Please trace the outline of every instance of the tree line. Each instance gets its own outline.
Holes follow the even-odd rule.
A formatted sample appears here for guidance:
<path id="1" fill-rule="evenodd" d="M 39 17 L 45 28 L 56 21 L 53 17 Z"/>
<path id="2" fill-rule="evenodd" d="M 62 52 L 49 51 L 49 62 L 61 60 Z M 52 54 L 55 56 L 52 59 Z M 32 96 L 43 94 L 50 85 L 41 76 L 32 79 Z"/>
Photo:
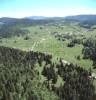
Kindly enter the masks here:
<path id="1" fill-rule="evenodd" d="M 96 39 L 94 38 L 90 38 L 86 39 L 83 43 L 83 47 L 82 51 L 83 55 L 83 59 L 89 59 L 93 61 L 93 65 L 95 69 L 96 67 Z"/>
<path id="2" fill-rule="evenodd" d="M 30 32 L 28 30 L 19 28 L 19 27 L 12 25 L 5 25 L 5 24 L 1 26 L 0 29 L 0 38 L 8 38 L 14 36 L 18 36 L 28 34 Z"/>

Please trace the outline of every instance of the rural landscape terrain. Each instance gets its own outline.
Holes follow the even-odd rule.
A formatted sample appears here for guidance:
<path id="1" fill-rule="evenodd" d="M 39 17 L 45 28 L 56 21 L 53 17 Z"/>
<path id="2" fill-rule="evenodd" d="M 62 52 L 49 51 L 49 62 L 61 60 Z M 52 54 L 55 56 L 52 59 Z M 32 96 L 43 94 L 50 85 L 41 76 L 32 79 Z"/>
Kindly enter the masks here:
<path id="1" fill-rule="evenodd" d="M 52 17 L 34 16 L 22 18 L 12 18 L 4 17 L 0 18 L 0 100 L 96 100 L 96 15 L 76 15 L 78 16 L 56 17 Z"/>

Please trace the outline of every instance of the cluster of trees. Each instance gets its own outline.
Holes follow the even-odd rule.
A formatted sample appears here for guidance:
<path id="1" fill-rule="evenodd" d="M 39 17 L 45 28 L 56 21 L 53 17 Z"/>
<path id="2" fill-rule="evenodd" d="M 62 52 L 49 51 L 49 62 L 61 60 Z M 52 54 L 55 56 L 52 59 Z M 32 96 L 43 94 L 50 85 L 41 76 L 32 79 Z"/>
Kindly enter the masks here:
<path id="1" fill-rule="evenodd" d="M 89 59 L 93 60 L 93 65 L 95 69 L 96 65 L 96 39 L 92 38 L 88 38 L 88 40 L 87 38 L 83 44 L 84 47 L 82 51 L 83 55 L 84 60 L 85 59 Z"/>
<path id="2" fill-rule="evenodd" d="M 16 49 L 5 47 L 0 47 L 0 100 L 46 100 L 46 98 L 48 98 L 47 100 L 57 100 L 57 98 L 53 92 L 49 91 L 46 87 L 41 84 L 37 78 L 38 73 L 34 68 L 36 63 L 42 64 L 43 60 L 44 61 L 47 63 L 49 63 L 50 60 L 51 62 L 51 57 L 50 55 L 46 55 L 42 53 L 38 52 L 27 52 Z"/>
<path id="3" fill-rule="evenodd" d="M 64 41 L 67 39 L 73 39 L 71 38 L 74 36 L 70 35 L 70 33 L 68 33 L 64 34 L 66 33 L 62 34 L 64 33 L 53 32 L 55 33 L 51 33 L 54 35 L 57 40 Z"/>
<path id="4" fill-rule="evenodd" d="M 47 83 L 48 88 L 50 84 L 49 83 L 51 80 L 53 84 L 56 84 L 58 78 L 58 74 L 55 72 L 54 68 L 54 64 L 50 64 L 50 67 L 47 67 L 45 65 L 42 72 L 42 76 L 43 74 L 46 78 L 47 76 L 48 85 Z"/>
<path id="5" fill-rule="evenodd" d="M 94 100 L 96 99 L 95 88 L 93 85 L 93 80 L 88 77 L 91 75 L 91 71 L 88 71 L 84 69 L 79 66 L 71 64 L 65 64 L 60 60 L 61 61 L 57 64 L 50 64 L 50 65 L 49 69 L 48 67 L 44 67 L 43 71 L 42 72 L 43 75 L 47 78 L 48 84 L 47 84 L 49 89 L 50 89 L 56 93 L 57 93 L 58 97 L 59 95 L 60 100 Z M 57 87 L 55 84 L 56 84 L 58 77 L 59 76 L 63 79 L 64 83 Z M 48 81 L 52 81 L 55 80 L 54 82 L 50 82 Z M 57 70 L 54 69 L 57 68 Z"/>
<path id="6" fill-rule="evenodd" d="M 51 62 L 52 56 L 52 55 L 45 54 L 40 52 L 32 52 L 34 51 L 27 52 L 16 49 L 6 47 L 0 46 L 0 64 L 2 64 L 6 66 L 15 66 L 20 67 L 18 66 L 22 65 L 26 67 L 27 65 L 27 67 L 31 65 L 33 68 L 34 66 L 34 64 L 37 63 L 41 66 L 43 61 L 45 61 L 46 64 L 49 64 Z"/>
<path id="7" fill-rule="evenodd" d="M 2 25 L 0 28 L 0 37 L 2 38 L 6 38 L 14 36 L 18 36 L 28 34 L 29 32 L 29 31 L 24 29 L 20 29 L 20 28 L 13 25 L 14 26 L 10 25 Z"/>
<path id="8" fill-rule="evenodd" d="M 24 40 L 29 40 L 30 38 L 27 34 L 24 38 Z"/>
<path id="9" fill-rule="evenodd" d="M 74 44 L 71 40 L 71 42 L 67 44 L 67 47 L 74 47 L 75 46 L 75 42 Z"/>
<path id="10" fill-rule="evenodd" d="M 58 66 L 58 74 L 62 77 L 64 81 L 64 85 L 62 87 L 61 85 L 58 92 L 57 90 L 58 94 L 59 96 L 60 94 L 60 98 L 67 100 L 95 100 L 95 89 L 93 85 L 93 81 L 88 78 L 91 73 L 78 66 L 74 66 L 73 64 L 63 66 L 62 62 L 60 66 Z"/>
<path id="11" fill-rule="evenodd" d="M 76 44 L 80 44 L 84 41 L 81 39 L 77 38 L 73 38 L 72 41 L 72 43 Z"/>
<path id="12" fill-rule="evenodd" d="M 69 42 L 67 46 L 70 47 L 74 47 L 76 43 L 77 44 L 82 44 L 83 43 L 83 39 L 76 38 L 72 38 L 70 42 Z"/>
<path id="13" fill-rule="evenodd" d="M 67 39 L 71 41 L 67 44 L 67 47 L 74 47 L 76 43 L 77 44 L 82 44 L 84 39 L 83 39 L 82 35 L 80 35 L 81 39 L 79 38 L 78 37 L 76 34 L 67 33 L 63 33 L 53 32 L 52 34 L 54 35 L 57 40 L 61 41 L 65 41 Z"/>
<path id="14" fill-rule="evenodd" d="M 76 65 L 70 64 L 64 64 L 64 61 L 63 63 L 61 58 L 57 63 L 52 62 L 52 55 L 45 54 L 40 52 L 35 52 L 31 51 L 29 52 L 23 51 L 16 49 L 5 47 L 1 46 L 0 49 L 0 100 L 95 100 L 96 98 L 95 89 L 93 83 L 94 80 L 89 77 L 91 75 L 91 71 L 92 70 L 88 71 Z M 40 73 L 35 69 L 37 62 L 40 67 L 44 66 L 41 74 L 46 77 L 47 80 L 46 80 L 42 83 L 39 78 Z M 56 86 L 58 80 L 58 76 L 61 77 L 64 83 L 58 86 Z"/>

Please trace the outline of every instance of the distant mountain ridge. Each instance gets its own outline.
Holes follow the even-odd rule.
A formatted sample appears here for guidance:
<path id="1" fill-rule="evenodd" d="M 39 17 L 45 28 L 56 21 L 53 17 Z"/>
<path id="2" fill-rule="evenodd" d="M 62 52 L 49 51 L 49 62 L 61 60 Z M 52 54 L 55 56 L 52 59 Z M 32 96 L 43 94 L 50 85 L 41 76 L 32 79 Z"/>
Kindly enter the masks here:
<path id="1" fill-rule="evenodd" d="M 96 20 L 96 15 L 77 15 L 75 16 L 66 16 L 65 18 L 66 20 L 70 20 L 83 21 L 92 20 Z"/>
<path id="2" fill-rule="evenodd" d="M 65 17 L 65 20 L 68 21 L 77 21 L 81 23 L 82 24 L 87 24 L 92 25 L 96 24 L 96 15 L 79 15 L 75 16 L 69 16 Z"/>
<path id="3" fill-rule="evenodd" d="M 3 23 L 15 22 L 19 19 L 15 18 L 5 17 L 1 17 L 3 18 L 0 18 L 0 22 Z"/>
<path id="4" fill-rule="evenodd" d="M 46 19 L 51 17 L 39 16 L 29 16 L 24 18 L 35 20 Z"/>
<path id="5" fill-rule="evenodd" d="M 1 24 L 3 23 L 7 24 L 14 23 L 14 24 L 17 23 L 26 23 L 24 24 L 31 23 L 29 24 L 36 22 L 37 23 L 41 22 L 39 23 L 46 22 L 46 23 L 49 22 L 54 21 L 52 22 L 57 21 L 61 21 L 59 20 L 63 21 L 67 21 L 72 22 L 70 21 L 74 22 L 78 22 L 82 24 L 88 24 L 92 25 L 96 24 L 96 15 L 75 15 L 77 16 L 73 16 L 59 17 L 52 17 L 38 16 L 31 16 L 19 19 L 18 18 L 14 18 L 4 17 L 0 18 L 0 22 Z"/>

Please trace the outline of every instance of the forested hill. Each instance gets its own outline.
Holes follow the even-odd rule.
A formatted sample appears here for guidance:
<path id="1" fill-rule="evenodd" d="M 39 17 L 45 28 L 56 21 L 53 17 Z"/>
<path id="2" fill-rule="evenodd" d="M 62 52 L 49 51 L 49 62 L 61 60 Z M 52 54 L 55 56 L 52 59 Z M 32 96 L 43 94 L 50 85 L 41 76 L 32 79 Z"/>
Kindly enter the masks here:
<path id="1" fill-rule="evenodd" d="M 4 18 L 0 18 L 0 23 L 10 25 L 15 25 L 26 26 L 35 25 L 40 24 L 38 25 L 45 24 L 46 24 L 54 22 L 56 19 L 55 18 L 51 18 L 37 19 L 33 18 L 31 19 L 30 17 L 26 18 L 19 18 L 21 19 L 15 18 L 10 18 L 2 17 Z M 37 17 L 36 16 L 36 18 L 37 18 Z"/>
<path id="2" fill-rule="evenodd" d="M 78 15 L 76 16 L 69 16 L 65 17 L 65 20 L 70 22 L 71 21 L 75 22 L 79 22 L 81 26 L 87 25 L 90 26 L 87 28 L 91 28 L 90 27 L 91 26 L 96 24 L 96 15 Z"/>
<path id="3" fill-rule="evenodd" d="M 18 36 L 18 38 L 21 34 L 22 36 L 29 33 L 29 31 L 28 30 L 17 27 L 14 25 L 5 25 L 5 24 L 1 26 L 0 29 L 0 38 L 8 38 L 14 36 Z"/>
<path id="4" fill-rule="evenodd" d="M 90 20 L 88 21 L 96 20 L 96 15 L 78 15 L 76 16 L 69 16 L 65 17 L 66 20 L 70 20 L 79 21 L 86 21 Z"/>
<path id="5" fill-rule="evenodd" d="M 15 18 L 4 17 L 0 18 L 0 22 L 8 24 L 6 23 L 10 23 L 15 22 L 19 19 Z"/>
<path id="6" fill-rule="evenodd" d="M 16 49 L 9 48 L 5 47 L 0 47 L 0 100 L 57 100 L 57 96 L 54 95 L 56 94 L 50 91 L 42 84 L 40 82 L 38 78 L 39 78 L 37 71 L 34 68 L 36 63 L 37 63 L 41 64 L 43 60 L 44 61 L 46 62 L 48 58 L 50 61 L 51 57 L 51 56 L 43 54 L 44 53 L 36 52 L 27 52 Z"/>
<path id="7" fill-rule="evenodd" d="M 92 79 L 88 76 L 91 76 L 91 71 L 88 71 L 84 69 L 83 68 L 73 64 L 64 64 L 62 61 L 62 59 L 59 59 L 57 63 L 52 62 L 52 56 L 50 55 L 39 52 L 32 52 L 34 51 L 27 52 L 16 49 L 5 47 L 0 47 L 0 100 L 95 100 L 96 98 L 95 89 L 93 85 L 93 79 Z M 62 80 L 64 84 L 62 84 L 58 86 L 56 86 L 58 79 L 59 76 Z M 40 69 L 41 68 L 43 69 L 40 73 L 37 68 L 37 70 L 36 71 L 36 67 Z M 41 77 L 45 77 L 44 80 L 41 81 Z"/>

